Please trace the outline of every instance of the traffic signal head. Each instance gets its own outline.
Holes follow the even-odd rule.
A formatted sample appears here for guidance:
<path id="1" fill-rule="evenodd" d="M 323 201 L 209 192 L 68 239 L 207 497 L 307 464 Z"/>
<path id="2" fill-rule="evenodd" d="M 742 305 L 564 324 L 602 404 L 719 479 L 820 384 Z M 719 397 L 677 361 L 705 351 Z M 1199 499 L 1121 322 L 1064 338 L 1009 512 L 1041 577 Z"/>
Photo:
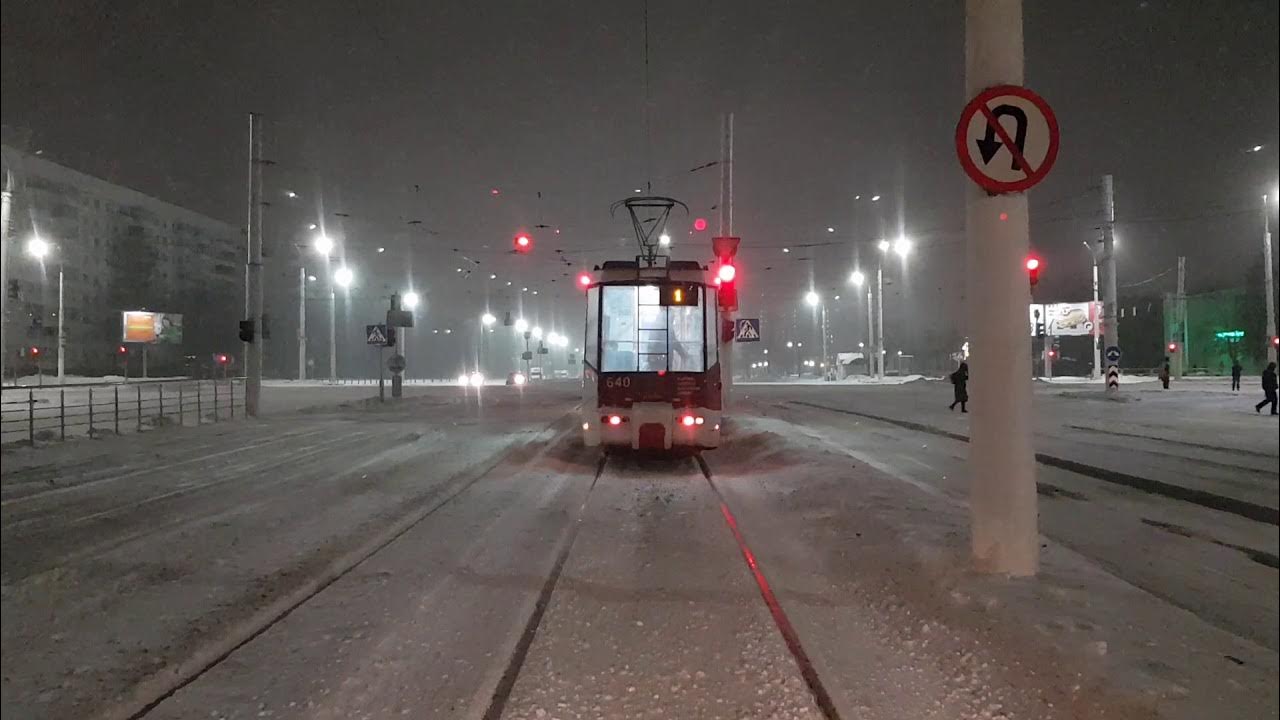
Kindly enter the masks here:
<path id="1" fill-rule="evenodd" d="M 229 363 L 229 357 L 226 353 L 221 353 L 216 356 L 217 362 L 222 365 L 225 365 Z"/>
<path id="2" fill-rule="evenodd" d="M 1025 262 L 1025 267 L 1028 274 L 1029 283 L 1033 287 L 1038 283 L 1041 264 L 1040 259 L 1034 256 L 1029 256 Z"/>
<path id="3" fill-rule="evenodd" d="M 708 226 L 708 223 L 706 219 L 701 217 L 699 217 L 694 220 L 693 225 L 693 229 L 696 231 L 701 232 L 706 230 Z"/>
<path id="4" fill-rule="evenodd" d="M 729 262 L 727 262 L 719 266 L 717 277 L 722 286 L 726 283 L 732 283 L 736 277 L 736 267 Z"/>
<path id="5" fill-rule="evenodd" d="M 736 273 L 735 256 L 740 243 L 740 237 L 714 237 L 712 241 L 713 250 L 719 262 L 719 267 L 716 273 L 715 282 L 718 287 L 718 305 L 721 310 L 729 311 L 736 310 L 738 306 L 736 283 Z"/>
<path id="6" fill-rule="evenodd" d="M 1167 345 L 1167 350 L 1171 353 L 1177 352 L 1178 348 L 1178 343 L 1174 342 L 1169 342 Z"/>
<path id="7" fill-rule="evenodd" d="M 1280 349 L 1280 336 L 1273 336 L 1271 339 L 1271 347 L 1274 348 Z"/>
<path id="8" fill-rule="evenodd" d="M 38 358 L 41 353 L 40 347 L 35 346 L 30 347 L 30 356 Z"/>
<path id="9" fill-rule="evenodd" d="M 129 352 L 127 346 L 122 344 L 118 346 L 117 351 L 119 355 L 125 355 Z"/>
<path id="10" fill-rule="evenodd" d="M 580 288 L 586 289 L 590 286 L 592 282 L 592 278 L 590 274 L 586 272 L 582 272 L 584 273 L 579 274 L 577 281 Z"/>
<path id="11" fill-rule="evenodd" d="M 516 235 L 513 240 L 513 246 L 516 253 L 527 253 L 533 249 L 533 240 L 529 234 L 522 232 Z"/>
<path id="12" fill-rule="evenodd" d="M 243 320 L 239 322 L 239 338 L 242 342 L 251 343 L 254 341 L 255 329 L 253 320 Z"/>

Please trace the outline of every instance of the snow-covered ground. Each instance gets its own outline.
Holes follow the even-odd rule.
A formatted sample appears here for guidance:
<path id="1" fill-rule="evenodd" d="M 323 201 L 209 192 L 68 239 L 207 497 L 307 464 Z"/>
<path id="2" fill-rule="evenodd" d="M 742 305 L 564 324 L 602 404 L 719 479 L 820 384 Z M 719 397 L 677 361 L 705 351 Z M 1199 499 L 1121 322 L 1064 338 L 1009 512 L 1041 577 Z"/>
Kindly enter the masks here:
<path id="1" fill-rule="evenodd" d="M 861 375 L 854 375 L 838 380 L 827 381 L 820 378 L 804 377 L 791 377 L 774 379 L 742 380 L 735 381 L 735 385 L 886 385 L 901 385 L 927 379 L 936 379 L 917 374 L 910 374 L 901 376 L 886 376 L 882 378 L 878 378 Z"/>
<path id="2" fill-rule="evenodd" d="M 6 454 L 0 485 L 3 516 L 3 710 L 6 717 L 127 717 L 153 704 L 146 718 L 237 717 L 776 718 L 1185 718 L 1278 716 L 1276 525 L 1055 466 L 1040 466 L 1043 569 L 1038 578 L 1013 580 L 973 573 L 968 564 L 964 418 L 945 411 L 946 384 L 922 382 L 896 387 L 752 386 L 738 394 L 722 448 L 705 454 L 710 483 L 693 459 L 616 455 L 604 462 L 576 439 L 576 384 L 463 392 L 458 387 L 426 387 L 400 404 L 367 403 L 368 388 L 293 388 L 299 398 L 256 420 Z M 1200 393 L 1143 392 L 1133 403 L 1108 403 L 1045 385 L 1036 392 L 1045 451 L 1129 473 L 1145 472 L 1262 506 L 1274 496 L 1280 475 L 1275 420 L 1235 410 L 1242 399 L 1212 387 Z M 1178 415 L 1202 414 L 1200 430 L 1188 430 Z M 345 404 L 304 405 L 319 396 Z"/>

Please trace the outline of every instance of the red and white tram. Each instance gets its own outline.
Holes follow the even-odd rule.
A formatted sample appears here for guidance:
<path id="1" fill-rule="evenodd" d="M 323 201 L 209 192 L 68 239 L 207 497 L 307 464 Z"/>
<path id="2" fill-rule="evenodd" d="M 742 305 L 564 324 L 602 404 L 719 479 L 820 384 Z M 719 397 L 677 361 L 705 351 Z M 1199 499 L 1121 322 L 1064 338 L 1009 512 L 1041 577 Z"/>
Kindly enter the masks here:
<path id="1" fill-rule="evenodd" d="M 582 426 L 585 445 L 661 450 L 714 448 L 719 445 L 722 403 L 719 322 L 715 286 L 700 263 L 660 258 L 605 262 L 588 286 L 584 347 Z"/>

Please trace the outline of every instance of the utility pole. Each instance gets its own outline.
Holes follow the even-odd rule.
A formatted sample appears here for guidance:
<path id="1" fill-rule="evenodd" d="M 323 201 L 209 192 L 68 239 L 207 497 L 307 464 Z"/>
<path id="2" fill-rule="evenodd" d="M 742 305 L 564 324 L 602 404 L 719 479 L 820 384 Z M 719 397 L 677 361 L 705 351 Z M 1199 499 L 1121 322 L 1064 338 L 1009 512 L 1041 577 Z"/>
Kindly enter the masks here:
<path id="1" fill-rule="evenodd" d="M 733 236 L 733 134 L 734 116 L 732 112 L 722 115 L 722 133 L 720 166 L 721 170 L 719 212 L 719 237 Z M 734 350 L 736 342 L 732 340 L 723 344 L 720 356 L 722 383 L 722 406 L 726 412 L 730 406 L 733 384 Z M 722 321 L 735 322 L 735 311 L 725 310 L 722 317 Z M 716 333 L 721 334 L 721 328 L 715 328 Z"/>
<path id="2" fill-rule="evenodd" d="M 13 177 L 11 172 L 6 171 L 3 189 L 0 193 L 0 385 L 3 384 L 5 367 L 7 363 L 7 349 L 5 339 L 8 314 L 8 261 L 9 229 L 13 190 Z"/>
<path id="3" fill-rule="evenodd" d="M 868 286 L 866 296 L 867 318 L 867 336 L 866 357 L 867 361 L 868 377 L 873 377 L 875 374 L 873 362 L 871 358 L 875 345 L 874 337 L 873 314 L 873 310 L 872 306 L 873 296 L 870 286 Z"/>
<path id="4" fill-rule="evenodd" d="M 876 325 L 875 340 L 876 374 L 877 379 L 883 379 L 885 374 L 885 352 L 883 336 L 883 259 L 877 262 L 876 285 Z"/>
<path id="5" fill-rule="evenodd" d="M 1102 231 L 1102 245 L 1103 301 L 1103 311 L 1101 321 L 1103 325 L 1105 343 L 1106 347 L 1119 347 L 1118 324 L 1119 317 L 1118 312 L 1117 285 L 1114 246 L 1114 222 L 1115 216 L 1113 178 L 1108 174 L 1102 177 L 1103 220 Z M 1119 393 L 1119 384 L 1113 386 L 1107 385 L 1107 394 Z"/>
<path id="6" fill-rule="evenodd" d="M 1036 477 L 1031 435 L 1032 415 L 1032 358 L 1028 346 L 1026 309 L 1030 302 L 1030 290 L 1024 265 L 1029 243 L 1028 201 L 1024 193 L 992 194 L 966 182 L 967 205 L 968 305 L 973 352 L 971 371 L 975 407 L 970 416 L 970 479 L 971 551 L 978 571 L 1028 577 L 1038 571 L 1039 553 Z M 1022 0 L 966 0 L 966 89 L 970 98 L 996 85 L 1022 86 L 1024 79 Z"/>
<path id="7" fill-rule="evenodd" d="M 328 306 L 329 320 L 329 380 L 331 384 L 337 382 L 336 361 L 336 294 L 333 282 L 332 273 L 330 273 L 329 286 L 329 302 Z"/>
<path id="8" fill-rule="evenodd" d="M 1086 241 L 1084 246 L 1090 251 L 1092 270 L 1092 298 L 1093 306 L 1092 311 L 1098 314 L 1093 324 L 1092 336 L 1093 354 L 1093 361 L 1091 379 L 1097 380 L 1102 376 L 1100 336 L 1101 314 L 1098 307 L 1099 299 L 1099 274 L 1097 250 Z"/>
<path id="9" fill-rule="evenodd" d="M 244 352 L 246 360 L 245 411 L 248 416 L 255 416 L 259 413 L 262 374 L 263 348 L 263 325 L 264 297 L 262 283 L 263 244 L 262 231 L 262 142 L 259 116 L 255 113 L 249 113 L 249 175 L 247 233 L 246 288 L 246 317 L 252 324 L 254 336 L 252 342 L 245 343 Z"/>
<path id="10" fill-rule="evenodd" d="M 1263 194 L 1263 209 L 1264 231 L 1263 238 L 1264 260 L 1264 276 L 1266 311 L 1266 329 L 1267 359 L 1268 363 L 1277 361 L 1277 351 L 1272 340 L 1277 335 L 1276 318 L 1276 298 L 1272 260 L 1271 235 L 1269 223 L 1269 214 L 1268 195 Z"/>
<path id="11" fill-rule="evenodd" d="M 65 384 L 65 367 L 66 337 L 64 315 L 65 308 L 64 299 L 64 268 L 62 254 L 60 253 L 58 273 L 58 294 L 57 341 L 57 375 L 58 385 Z"/>
<path id="12" fill-rule="evenodd" d="M 307 276 L 305 267 L 299 267 L 299 309 L 298 338 L 298 381 L 306 380 L 306 358 L 307 354 L 306 339 L 306 290 Z"/>
<path id="13" fill-rule="evenodd" d="M 1180 329 L 1180 347 L 1175 357 L 1176 375 L 1179 379 L 1184 377 L 1187 360 L 1187 341 L 1188 337 L 1187 320 L 1188 322 L 1185 286 L 1185 256 L 1178 256 L 1178 263 L 1177 292 L 1178 321 Z"/>

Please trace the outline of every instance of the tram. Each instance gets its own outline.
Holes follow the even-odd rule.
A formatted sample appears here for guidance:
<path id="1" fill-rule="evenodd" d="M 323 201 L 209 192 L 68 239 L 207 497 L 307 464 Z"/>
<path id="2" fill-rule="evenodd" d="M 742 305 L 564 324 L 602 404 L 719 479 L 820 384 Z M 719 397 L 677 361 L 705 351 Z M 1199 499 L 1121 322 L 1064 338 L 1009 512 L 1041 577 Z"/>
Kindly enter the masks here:
<path id="1" fill-rule="evenodd" d="M 586 283 L 582 426 L 585 445 L 659 450 L 716 448 L 719 444 L 722 406 L 719 321 L 715 287 L 706 268 L 696 262 L 675 260 L 659 256 L 627 261 L 606 261 Z"/>

